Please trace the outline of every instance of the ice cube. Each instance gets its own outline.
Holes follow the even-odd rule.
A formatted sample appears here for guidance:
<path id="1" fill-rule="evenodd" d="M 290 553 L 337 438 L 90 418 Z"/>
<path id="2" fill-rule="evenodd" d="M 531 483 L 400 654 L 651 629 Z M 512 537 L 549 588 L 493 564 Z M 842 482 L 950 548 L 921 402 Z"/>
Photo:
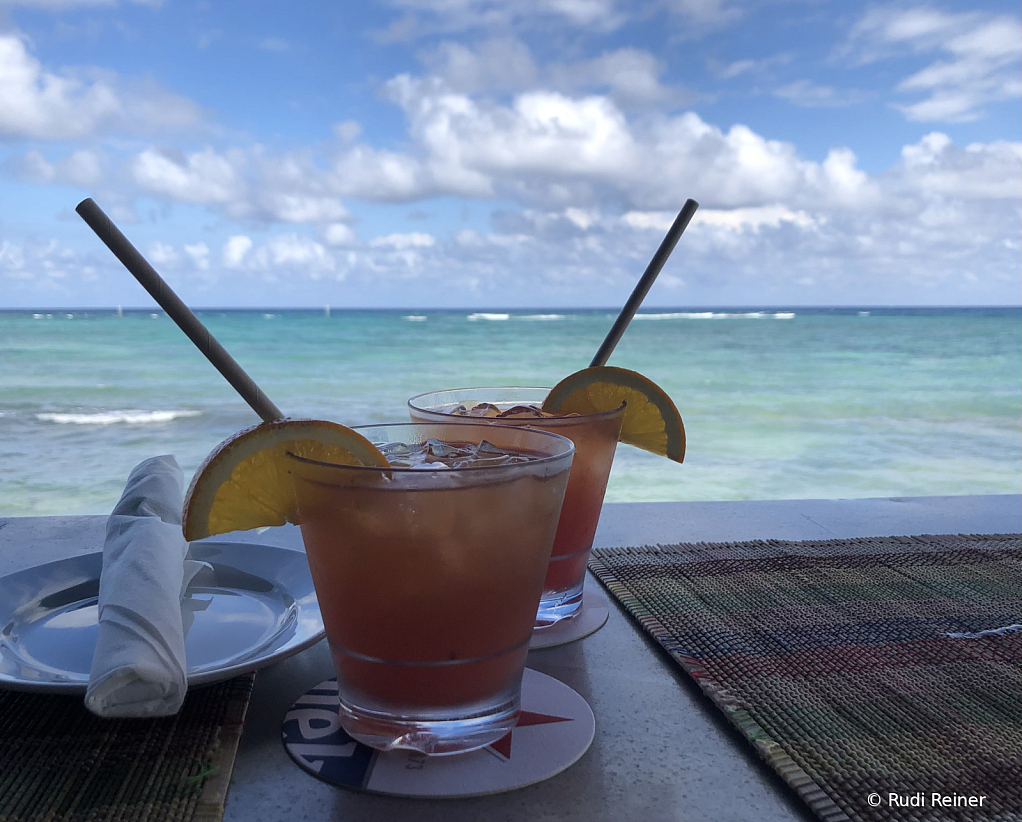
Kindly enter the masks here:
<path id="1" fill-rule="evenodd" d="M 407 457 L 411 454 L 411 449 L 406 443 L 400 442 L 391 442 L 378 445 L 379 450 L 390 461 Z"/>
<path id="2" fill-rule="evenodd" d="M 516 405 L 498 414 L 497 418 L 540 418 L 544 417 L 544 413 L 538 407 L 531 405 Z"/>
<path id="3" fill-rule="evenodd" d="M 474 454 L 480 457 L 507 456 L 510 452 L 484 439 L 474 449 Z"/>
<path id="4" fill-rule="evenodd" d="M 472 452 L 468 449 L 431 438 L 426 440 L 423 450 L 427 460 L 430 458 L 447 459 L 466 456 Z"/>
<path id="5" fill-rule="evenodd" d="M 468 413 L 469 416 L 478 417 L 495 418 L 499 416 L 500 410 L 496 405 L 486 402 L 475 405 Z"/>
<path id="6" fill-rule="evenodd" d="M 442 470 L 447 470 L 453 467 L 440 460 L 428 460 L 423 462 L 419 462 L 409 465 L 410 468 L 417 470 L 427 470 L 431 471 Z M 455 463 L 456 468 L 457 463 Z"/>

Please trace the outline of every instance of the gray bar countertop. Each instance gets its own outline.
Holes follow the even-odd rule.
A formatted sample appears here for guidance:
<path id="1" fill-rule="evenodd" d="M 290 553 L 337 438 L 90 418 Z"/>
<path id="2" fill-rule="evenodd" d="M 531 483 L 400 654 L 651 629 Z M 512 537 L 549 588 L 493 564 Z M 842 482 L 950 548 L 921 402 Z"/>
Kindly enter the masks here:
<path id="1" fill-rule="evenodd" d="M 296 697 L 333 674 L 325 641 L 258 672 L 223 819 L 240 822 L 268 820 L 451 820 L 576 820 L 583 822 L 734 820 L 808 820 L 814 818 L 800 800 L 764 763 L 701 692 L 612 599 L 610 618 L 602 629 L 579 642 L 529 653 L 529 666 L 567 683 L 587 699 L 597 719 L 596 736 L 591 748 L 572 768 L 546 781 L 504 794 L 456 800 L 413 800 L 361 794 L 330 786 L 299 769 L 286 754 L 281 741 L 281 719 Z M 780 539 L 796 540 L 893 535 L 967 533 L 1016 533 L 1022 531 L 1022 495 L 874 499 L 605 504 L 596 541 L 597 546 Z M 105 517 L 0 518 L 0 575 L 65 556 L 101 550 Z M 267 530 L 259 539 L 292 548 L 302 547 L 296 528 Z"/>

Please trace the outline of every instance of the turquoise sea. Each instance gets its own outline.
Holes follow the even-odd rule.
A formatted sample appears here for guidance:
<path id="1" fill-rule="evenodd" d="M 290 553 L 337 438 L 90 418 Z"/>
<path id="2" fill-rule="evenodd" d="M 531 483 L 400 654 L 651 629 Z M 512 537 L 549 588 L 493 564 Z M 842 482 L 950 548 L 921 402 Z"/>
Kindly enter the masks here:
<path id="1" fill-rule="evenodd" d="M 618 448 L 607 501 L 719 500 L 1020 493 L 1022 486 L 1022 319 L 1019 308 L 879 309 L 729 308 L 725 309 L 646 309 L 631 325 L 609 363 L 638 370 L 667 389 L 684 416 L 688 439 L 687 461 L 681 466 L 625 445 Z M 109 513 L 132 466 L 153 454 L 174 453 L 189 477 L 216 443 L 258 419 L 161 311 L 70 310 L 0 311 L 0 516 Z M 257 311 L 202 310 L 195 312 L 273 400 L 290 416 L 324 417 L 348 424 L 406 420 L 406 398 L 424 391 L 476 385 L 550 385 L 588 363 L 613 321 L 616 311 L 495 310 Z"/>

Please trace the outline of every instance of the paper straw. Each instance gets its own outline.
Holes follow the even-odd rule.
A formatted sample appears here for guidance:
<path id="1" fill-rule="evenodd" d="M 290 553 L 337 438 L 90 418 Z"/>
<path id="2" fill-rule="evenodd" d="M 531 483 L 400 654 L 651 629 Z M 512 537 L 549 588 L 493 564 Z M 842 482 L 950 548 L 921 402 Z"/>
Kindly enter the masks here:
<path id="1" fill-rule="evenodd" d="M 88 198 L 78 204 L 75 210 L 161 307 L 263 420 L 270 421 L 283 418 L 283 414 L 224 348 L 92 199 Z"/>
<path id="2" fill-rule="evenodd" d="M 669 257 L 698 207 L 698 202 L 688 198 L 668 232 L 614 323 L 590 364 L 590 367 L 605 365 L 653 283 Z"/>

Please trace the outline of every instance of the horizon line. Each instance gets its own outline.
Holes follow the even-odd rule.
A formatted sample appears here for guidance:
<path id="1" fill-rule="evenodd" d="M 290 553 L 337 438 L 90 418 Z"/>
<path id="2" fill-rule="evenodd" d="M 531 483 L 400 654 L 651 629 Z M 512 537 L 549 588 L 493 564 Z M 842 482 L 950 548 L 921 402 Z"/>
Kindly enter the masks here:
<path id="1" fill-rule="evenodd" d="M 279 307 L 271 306 L 189 306 L 194 311 L 244 312 L 249 311 L 278 312 L 350 312 L 365 311 L 410 312 L 470 312 L 474 313 L 517 312 L 551 313 L 556 312 L 619 312 L 621 307 L 613 306 L 551 307 L 547 306 L 447 306 L 443 307 L 341 306 L 323 304 L 319 305 Z M 646 312 L 687 312 L 725 310 L 827 310 L 840 309 L 863 310 L 932 309 L 1022 309 L 1022 304 L 1002 304 L 994 303 L 972 304 L 805 304 L 775 303 L 771 304 L 720 304 L 657 306 L 644 306 Z M 167 313 L 159 306 L 113 306 L 40 306 L 0 307 L 0 313 L 25 312 L 124 312 Z"/>

